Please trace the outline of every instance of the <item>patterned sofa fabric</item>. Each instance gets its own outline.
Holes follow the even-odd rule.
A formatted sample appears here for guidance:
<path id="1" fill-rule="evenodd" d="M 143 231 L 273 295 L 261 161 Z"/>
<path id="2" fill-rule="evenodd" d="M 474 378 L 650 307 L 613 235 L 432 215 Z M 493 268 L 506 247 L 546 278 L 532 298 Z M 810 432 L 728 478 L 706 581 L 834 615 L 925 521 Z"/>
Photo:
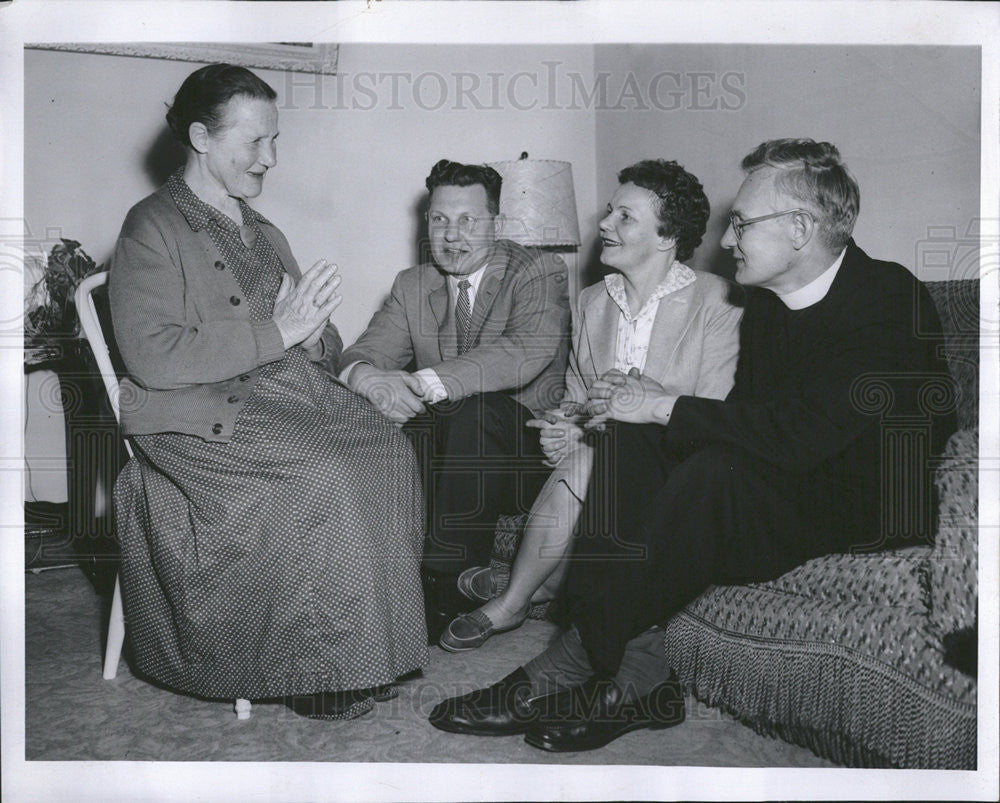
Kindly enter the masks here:
<path id="1" fill-rule="evenodd" d="M 959 430 L 951 439 L 935 476 L 940 502 L 939 527 L 934 546 L 929 586 L 931 594 L 930 625 L 941 636 L 963 629 L 975 627 L 977 609 L 978 539 L 978 429 Z"/>

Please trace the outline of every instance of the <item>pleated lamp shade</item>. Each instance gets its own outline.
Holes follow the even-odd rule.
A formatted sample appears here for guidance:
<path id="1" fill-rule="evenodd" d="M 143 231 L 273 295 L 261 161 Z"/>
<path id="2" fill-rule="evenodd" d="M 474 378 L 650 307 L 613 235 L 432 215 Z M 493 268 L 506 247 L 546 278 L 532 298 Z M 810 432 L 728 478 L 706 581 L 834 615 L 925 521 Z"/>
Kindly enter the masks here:
<path id="1" fill-rule="evenodd" d="M 500 211 L 505 219 L 500 236 L 527 246 L 580 246 L 580 240 L 571 164 L 564 161 L 529 159 L 523 156 L 520 160 L 489 163 L 502 177 Z"/>

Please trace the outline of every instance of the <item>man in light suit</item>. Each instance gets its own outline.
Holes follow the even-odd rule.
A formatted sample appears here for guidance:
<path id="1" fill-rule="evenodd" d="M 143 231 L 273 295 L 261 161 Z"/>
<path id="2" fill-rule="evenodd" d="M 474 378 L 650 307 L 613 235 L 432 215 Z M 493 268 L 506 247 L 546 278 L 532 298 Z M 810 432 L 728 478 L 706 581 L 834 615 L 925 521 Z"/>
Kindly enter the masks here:
<path id="1" fill-rule="evenodd" d="M 455 590 L 455 579 L 463 569 L 489 560 L 497 515 L 528 511 L 546 473 L 536 436 L 523 426 L 526 421 L 558 404 L 562 396 L 569 340 L 569 307 L 566 266 L 559 257 L 525 248 L 501 237 L 503 221 L 499 214 L 501 178 L 491 167 L 440 160 L 425 181 L 430 196 L 427 217 L 432 262 L 399 272 L 389 295 L 357 342 L 341 355 L 340 377 L 392 420 L 404 425 L 423 461 L 429 520 L 424 562 L 429 632 L 432 642 L 455 613 L 469 605 Z"/>

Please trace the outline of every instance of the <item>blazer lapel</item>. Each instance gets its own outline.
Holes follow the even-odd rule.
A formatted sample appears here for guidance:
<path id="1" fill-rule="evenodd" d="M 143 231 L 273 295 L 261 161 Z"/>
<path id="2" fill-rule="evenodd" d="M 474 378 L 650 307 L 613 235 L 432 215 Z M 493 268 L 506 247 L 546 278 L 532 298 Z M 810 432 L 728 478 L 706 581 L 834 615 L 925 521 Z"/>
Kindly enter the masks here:
<path id="1" fill-rule="evenodd" d="M 620 310 L 615 302 L 605 291 L 584 310 L 583 329 L 583 336 L 587 341 L 592 359 L 592 365 L 581 365 L 579 369 L 585 373 L 593 372 L 594 377 L 598 378 L 614 367 L 618 325 Z"/>
<path id="2" fill-rule="evenodd" d="M 677 349 L 691 323 L 691 291 L 690 285 L 673 292 L 661 298 L 654 321 L 644 373 L 662 384 L 666 380 Z"/>

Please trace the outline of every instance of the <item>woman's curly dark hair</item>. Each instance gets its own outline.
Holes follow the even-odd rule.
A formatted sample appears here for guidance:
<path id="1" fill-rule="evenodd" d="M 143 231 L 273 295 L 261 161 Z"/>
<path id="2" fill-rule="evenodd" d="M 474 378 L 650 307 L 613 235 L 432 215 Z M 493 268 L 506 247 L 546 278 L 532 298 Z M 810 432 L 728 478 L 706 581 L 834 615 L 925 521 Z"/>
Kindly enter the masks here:
<path id="1" fill-rule="evenodd" d="M 657 213 L 660 223 L 658 235 L 675 238 L 676 246 L 676 259 L 682 262 L 688 259 L 702 240 L 710 213 L 710 204 L 698 179 L 674 161 L 659 159 L 640 161 L 618 172 L 618 179 L 621 184 L 630 183 L 653 192 L 659 199 Z"/>

